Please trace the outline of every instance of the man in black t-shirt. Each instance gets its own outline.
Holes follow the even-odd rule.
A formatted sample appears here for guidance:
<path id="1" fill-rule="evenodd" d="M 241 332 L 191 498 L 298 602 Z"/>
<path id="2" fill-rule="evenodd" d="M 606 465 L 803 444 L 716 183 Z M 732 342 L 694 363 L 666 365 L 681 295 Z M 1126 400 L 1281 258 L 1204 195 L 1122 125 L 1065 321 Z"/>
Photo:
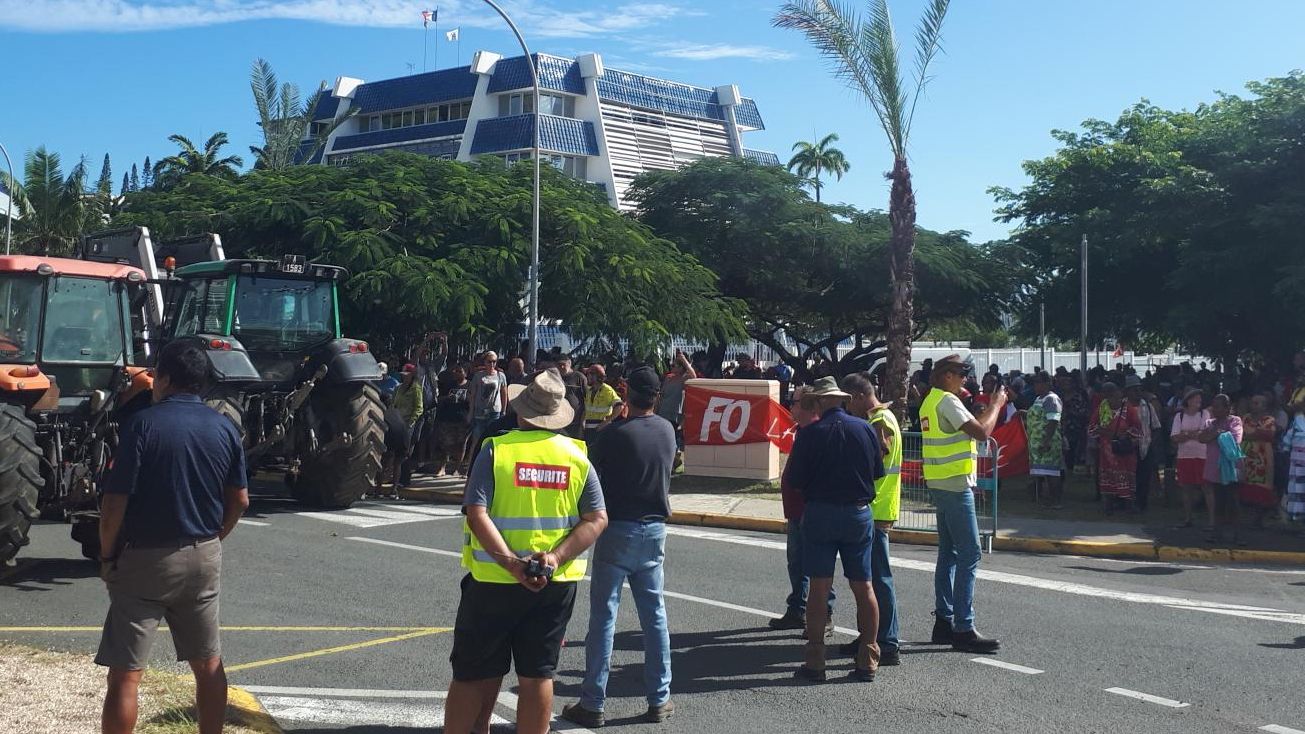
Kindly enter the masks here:
<path id="1" fill-rule="evenodd" d="M 591 572 L 589 628 L 585 643 L 586 669 L 579 702 L 563 709 L 562 718 L 591 728 L 605 725 L 604 706 L 621 588 L 627 579 L 639 614 L 645 647 L 644 676 L 648 708 L 642 719 L 661 723 L 674 712 L 670 697 L 671 668 L 669 635 L 663 594 L 666 521 L 670 514 L 669 489 L 676 448 L 674 429 L 668 421 L 653 412 L 662 381 L 651 367 L 638 367 L 626 377 L 629 417 L 616 420 L 598 434 L 590 447 L 590 459 L 600 475 L 609 521 L 607 529 L 595 544 Z"/>

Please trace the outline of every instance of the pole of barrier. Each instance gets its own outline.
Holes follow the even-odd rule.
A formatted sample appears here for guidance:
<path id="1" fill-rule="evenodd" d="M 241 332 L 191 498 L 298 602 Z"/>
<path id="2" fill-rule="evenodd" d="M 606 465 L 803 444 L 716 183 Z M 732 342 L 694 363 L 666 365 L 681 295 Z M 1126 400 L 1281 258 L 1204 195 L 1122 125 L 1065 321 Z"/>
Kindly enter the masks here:
<path id="1" fill-rule="evenodd" d="M 993 438 L 989 437 L 988 441 L 992 446 L 990 450 L 993 456 L 992 465 L 993 483 L 992 506 L 992 531 L 989 536 L 987 552 L 992 553 L 998 526 L 999 480 L 999 463 L 1001 451 L 1001 447 Z"/>

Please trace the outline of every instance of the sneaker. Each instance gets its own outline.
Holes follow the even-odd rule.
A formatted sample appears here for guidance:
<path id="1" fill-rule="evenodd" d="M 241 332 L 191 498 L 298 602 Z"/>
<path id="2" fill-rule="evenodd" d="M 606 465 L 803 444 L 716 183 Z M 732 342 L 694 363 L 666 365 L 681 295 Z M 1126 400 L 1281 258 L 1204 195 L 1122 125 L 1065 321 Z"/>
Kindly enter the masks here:
<path id="1" fill-rule="evenodd" d="M 801 681 L 824 683 L 827 679 L 827 675 L 825 670 L 818 670 L 807 667 L 804 665 L 794 671 L 794 678 Z"/>
<path id="2" fill-rule="evenodd" d="M 561 718 L 588 728 L 602 728 L 605 724 L 605 717 L 603 712 L 589 711 L 578 702 L 564 707 L 560 715 Z"/>
<path id="3" fill-rule="evenodd" d="M 986 638 L 975 630 L 963 632 L 957 632 L 952 635 L 952 645 L 955 650 L 964 652 L 990 654 L 997 652 L 1000 647 L 1000 643 L 997 639 Z"/>
<path id="4" fill-rule="evenodd" d="M 790 610 L 781 617 L 772 619 L 768 622 L 768 626 L 774 630 L 786 630 L 805 629 L 806 623 L 804 615 L 796 613 Z"/>
<path id="5" fill-rule="evenodd" d="M 931 637 L 931 643 L 938 645 L 947 645 L 953 643 L 953 629 L 950 621 L 940 617 L 937 617 L 935 612 L 935 621 Z"/>
<path id="6" fill-rule="evenodd" d="M 648 709 L 642 717 L 643 721 L 651 723 L 660 723 L 668 719 L 674 714 L 675 708 L 673 702 L 668 700 L 665 704 L 654 706 L 650 705 Z"/>

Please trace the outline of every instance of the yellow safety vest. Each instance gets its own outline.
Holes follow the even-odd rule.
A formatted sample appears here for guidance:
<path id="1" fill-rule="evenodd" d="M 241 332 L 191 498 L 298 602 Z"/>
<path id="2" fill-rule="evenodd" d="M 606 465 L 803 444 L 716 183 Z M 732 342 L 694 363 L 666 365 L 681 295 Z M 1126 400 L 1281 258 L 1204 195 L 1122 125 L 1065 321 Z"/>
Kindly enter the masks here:
<path id="1" fill-rule="evenodd" d="M 591 427 L 599 424 L 610 416 L 614 405 L 620 401 L 619 393 L 607 383 L 603 383 L 596 389 L 586 389 L 585 398 L 585 414 L 584 421 L 585 425 Z"/>
<path id="2" fill-rule="evenodd" d="M 973 474 L 977 468 L 977 444 L 969 435 L 962 432 L 945 432 L 938 415 L 938 407 L 947 393 L 935 387 L 925 397 L 920 407 L 920 416 L 923 438 L 922 448 L 923 472 L 926 482 Z"/>
<path id="3" fill-rule="evenodd" d="M 872 503 L 873 518 L 878 521 L 896 521 L 899 517 L 901 489 L 901 474 L 903 451 L 901 429 L 896 417 L 887 407 L 872 412 L 869 417 L 869 421 L 872 425 L 879 424 L 884 426 L 884 431 L 889 437 L 889 452 L 885 457 L 885 476 L 875 482 L 875 497 Z"/>
<path id="4" fill-rule="evenodd" d="M 552 551 L 580 521 L 579 502 L 590 467 L 583 442 L 543 430 L 523 430 L 488 439 L 493 451 L 494 492 L 488 515 L 511 550 L 520 557 L 527 558 L 535 553 Z M 516 579 L 485 550 L 464 519 L 464 541 L 462 563 L 477 581 L 495 583 L 517 583 Z M 552 576 L 554 581 L 578 581 L 584 577 L 587 565 L 585 559 L 574 559 L 561 565 Z"/>

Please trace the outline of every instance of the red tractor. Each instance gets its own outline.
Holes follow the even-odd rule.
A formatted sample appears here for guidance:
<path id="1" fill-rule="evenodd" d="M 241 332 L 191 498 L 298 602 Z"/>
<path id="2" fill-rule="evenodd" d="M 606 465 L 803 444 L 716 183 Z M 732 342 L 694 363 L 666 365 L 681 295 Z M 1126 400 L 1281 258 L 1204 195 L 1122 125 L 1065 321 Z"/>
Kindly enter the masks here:
<path id="1" fill-rule="evenodd" d="M 125 265 L 39 256 L 4 256 L 0 258 L 0 564 L 11 560 L 28 541 L 28 529 L 35 518 L 72 522 L 72 533 L 89 559 L 99 556 L 97 486 L 112 459 L 119 421 L 132 412 L 150 404 L 152 380 L 137 349 L 145 345 L 133 337 L 133 314 L 144 308 L 146 275 L 141 269 Z"/>

